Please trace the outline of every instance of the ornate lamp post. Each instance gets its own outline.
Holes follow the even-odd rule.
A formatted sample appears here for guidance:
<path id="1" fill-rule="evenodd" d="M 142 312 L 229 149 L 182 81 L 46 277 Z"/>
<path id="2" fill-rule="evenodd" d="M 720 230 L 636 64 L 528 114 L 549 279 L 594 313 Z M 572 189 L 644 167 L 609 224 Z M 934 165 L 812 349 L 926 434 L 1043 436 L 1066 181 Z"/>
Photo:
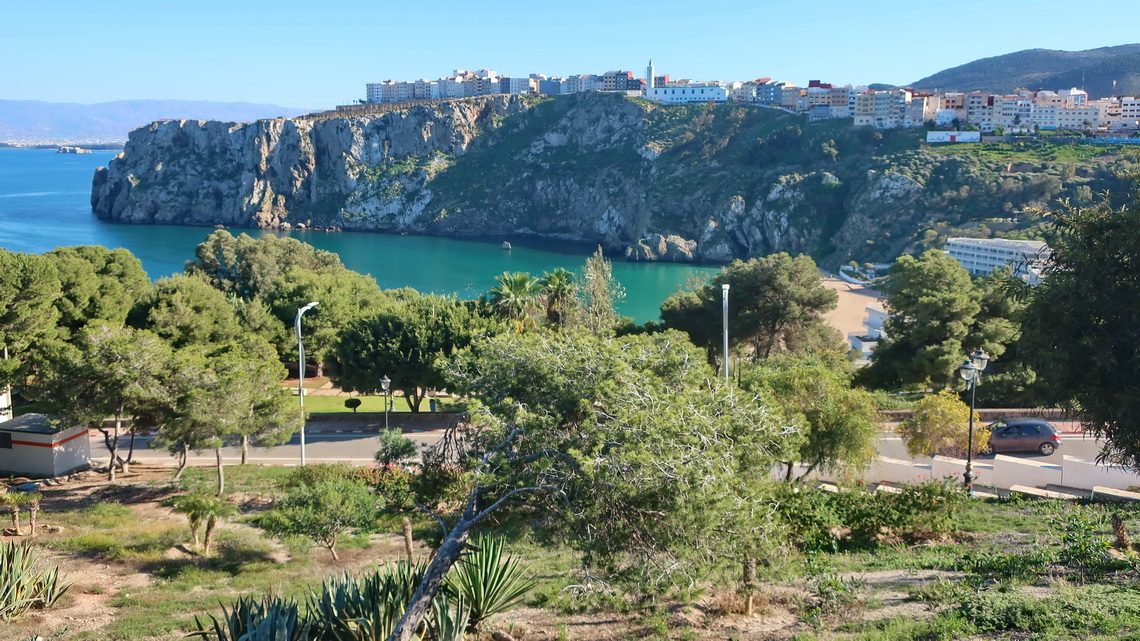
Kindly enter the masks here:
<path id="1" fill-rule="evenodd" d="M 387 430 L 389 426 L 388 416 L 391 402 L 390 387 L 391 380 L 385 375 L 380 381 L 381 387 L 385 394 L 385 430 Z"/>
<path id="2" fill-rule="evenodd" d="M 974 477 L 972 468 L 974 421 L 976 393 L 976 387 L 981 379 L 981 373 L 987 366 L 990 356 L 983 350 L 979 348 L 960 366 L 960 375 L 966 382 L 971 393 L 967 456 L 967 460 L 964 477 L 965 486 L 968 494 L 972 496 L 972 488 Z"/>

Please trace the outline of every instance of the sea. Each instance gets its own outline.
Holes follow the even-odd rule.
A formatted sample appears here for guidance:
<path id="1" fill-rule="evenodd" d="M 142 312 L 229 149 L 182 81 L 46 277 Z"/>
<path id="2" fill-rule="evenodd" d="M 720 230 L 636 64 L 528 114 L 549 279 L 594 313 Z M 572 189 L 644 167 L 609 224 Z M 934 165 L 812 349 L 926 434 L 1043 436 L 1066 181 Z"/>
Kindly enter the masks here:
<path id="1" fill-rule="evenodd" d="M 194 259 L 194 249 L 214 229 L 203 227 L 106 223 L 96 218 L 90 209 L 90 189 L 95 168 L 108 164 L 117 151 L 94 151 L 90 154 L 59 154 L 52 150 L 0 149 L 0 247 L 14 252 L 41 253 L 63 246 L 92 245 L 127 249 L 137 256 L 152 280 L 182 272 L 186 261 Z M 419 291 L 473 299 L 495 285 L 494 277 L 508 271 L 525 271 L 538 276 L 557 267 L 579 272 L 593 247 L 559 241 L 511 238 L 512 250 L 503 250 L 502 239 L 476 240 L 354 232 L 278 231 L 232 229 L 231 234 L 246 233 L 258 237 L 270 234 L 294 237 L 318 248 L 336 253 L 349 269 L 373 276 L 382 288 L 411 287 Z M 614 259 L 613 273 L 627 293 L 618 310 L 638 322 L 658 319 L 661 302 L 692 278 L 706 278 L 717 270 L 713 267 L 666 263 L 637 263 Z"/>

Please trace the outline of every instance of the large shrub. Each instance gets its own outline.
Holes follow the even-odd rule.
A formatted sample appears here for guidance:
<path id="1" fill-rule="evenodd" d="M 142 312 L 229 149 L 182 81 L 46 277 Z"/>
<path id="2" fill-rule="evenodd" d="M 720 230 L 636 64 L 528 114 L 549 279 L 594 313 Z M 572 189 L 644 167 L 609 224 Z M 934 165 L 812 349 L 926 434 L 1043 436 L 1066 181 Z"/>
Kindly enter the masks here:
<path id="1" fill-rule="evenodd" d="M 869 547 L 888 542 L 903 541 L 909 542 L 936 539 L 952 534 L 956 529 L 957 518 L 966 503 L 965 491 L 952 479 L 932 479 L 916 484 L 904 486 L 899 493 L 871 493 L 862 488 L 844 488 L 835 493 L 788 487 L 777 490 L 778 512 L 787 526 L 793 543 L 802 550 L 836 550 L 840 548 Z"/>
<path id="2" fill-rule="evenodd" d="M 964 456 L 968 448 L 971 409 L 951 390 L 943 390 L 935 394 L 929 395 L 915 402 L 912 407 L 912 416 L 903 421 L 899 428 L 899 432 L 910 456 L 930 456 L 935 455 Z M 990 434 L 975 413 L 973 419 L 975 424 L 973 444 L 975 455 L 985 449 Z"/>
<path id="3" fill-rule="evenodd" d="M 361 483 L 351 480 L 323 481 L 308 485 L 301 485 L 293 488 L 267 513 L 261 519 L 261 526 L 276 537 L 297 536 L 307 538 L 327 548 L 335 559 L 340 560 L 336 550 L 337 541 L 342 534 L 354 529 L 366 529 L 374 526 L 383 502 L 371 489 Z"/>

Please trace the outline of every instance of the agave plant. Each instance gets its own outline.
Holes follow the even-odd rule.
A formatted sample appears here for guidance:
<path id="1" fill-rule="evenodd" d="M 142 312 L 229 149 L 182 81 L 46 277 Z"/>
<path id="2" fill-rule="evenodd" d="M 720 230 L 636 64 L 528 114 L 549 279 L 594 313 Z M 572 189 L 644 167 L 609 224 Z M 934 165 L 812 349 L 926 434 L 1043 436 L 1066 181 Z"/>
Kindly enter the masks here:
<path id="1" fill-rule="evenodd" d="M 301 615 L 297 604 L 294 600 L 275 597 L 264 597 L 260 599 L 249 596 L 241 596 L 229 611 L 223 606 L 223 613 L 220 619 L 211 615 L 208 627 L 195 616 L 195 622 L 198 629 L 189 635 L 217 641 L 313 641 L 316 637 L 312 633 L 313 624 L 311 620 Z"/>
<path id="2" fill-rule="evenodd" d="M 410 564 L 406 562 L 400 562 L 356 579 L 347 574 L 328 578 L 322 585 L 320 593 L 310 593 L 309 608 L 317 622 L 321 638 L 331 641 L 375 641 L 387 639 L 403 614 L 426 569 L 425 563 Z"/>
<path id="3" fill-rule="evenodd" d="M 503 538 L 480 537 L 472 541 L 473 551 L 464 556 L 453 568 L 447 579 L 448 589 L 461 597 L 469 612 L 468 631 L 474 632 L 479 625 L 493 615 L 507 610 L 521 599 L 535 584 L 535 579 L 525 577 L 526 571 L 514 557 L 508 556 L 504 559 L 505 542 Z"/>
<path id="4" fill-rule="evenodd" d="M 52 606 L 69 589 L 71 584 L 61 582 L 57 566 L 47 570 L 37 570 L 36 565 L 36 556 L 30 544 L 25 542 L 0 543 L 0 622 L 13 619 L 34 607 L 44 608 Z"/>
<path id="5" fill-rule="evenodd" d="M 444 593 L 440 593 L 433 599 L 432 606 L 427 619 L 427 627 L 432 641 L 463 641 L 469 622 L 470 612 L 462 598 L 457 596 L 453 599 Z"/>
<path id="6" fill-rule="evenodd" d="M 314 635 L 323 641 L 380 641 L 388 638 L 403 615 L 426 570 L 426 563 L 412 564 L 402 561 L 357 579 L 345 574 L 327 579 L 318 593 L 310 593 L 309 610 L 314 619 Z M 440 594 L 434 599 L 425 626 L 417 631 L 415 638 L 433 641 L 463 641 L 468 623 L 468 611 L 462 599 Z"/>

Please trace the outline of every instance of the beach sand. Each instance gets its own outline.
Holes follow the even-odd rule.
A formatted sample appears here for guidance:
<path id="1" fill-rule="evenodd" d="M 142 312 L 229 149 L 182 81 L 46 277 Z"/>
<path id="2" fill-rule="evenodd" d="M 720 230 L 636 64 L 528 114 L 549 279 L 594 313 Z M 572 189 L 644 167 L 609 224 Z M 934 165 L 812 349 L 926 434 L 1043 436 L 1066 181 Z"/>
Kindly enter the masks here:
<path id="1" fill-rule="evenodd" d="M 866 317 L 866 305 L 878 300 L 883 296 L 879 291 L 851 284 L 838 278 L 826 277 L 823 280 L 824 286 L 838 293 L 839 299 L 837 308 L 825 316 L 828 323 L 843 333 L 845 337 L 851 333 L 862 333 L 865 329 L 862 323 Z"/>

